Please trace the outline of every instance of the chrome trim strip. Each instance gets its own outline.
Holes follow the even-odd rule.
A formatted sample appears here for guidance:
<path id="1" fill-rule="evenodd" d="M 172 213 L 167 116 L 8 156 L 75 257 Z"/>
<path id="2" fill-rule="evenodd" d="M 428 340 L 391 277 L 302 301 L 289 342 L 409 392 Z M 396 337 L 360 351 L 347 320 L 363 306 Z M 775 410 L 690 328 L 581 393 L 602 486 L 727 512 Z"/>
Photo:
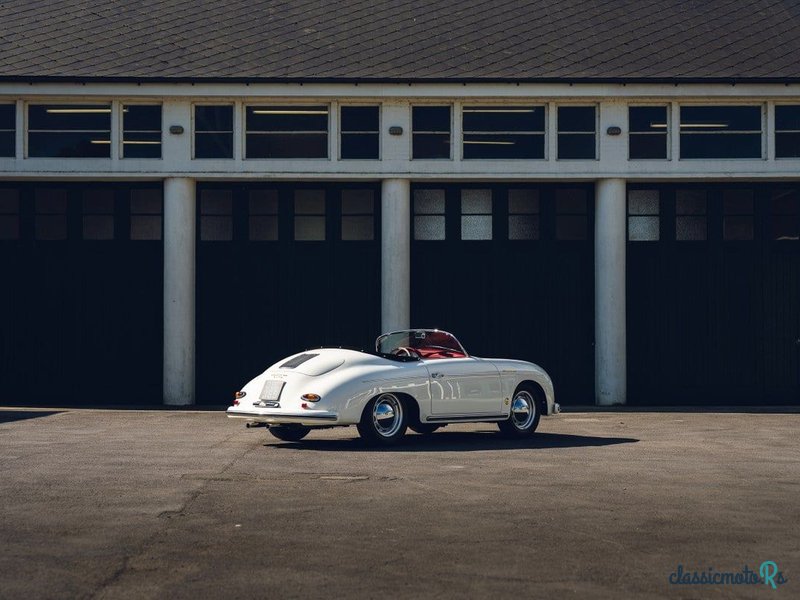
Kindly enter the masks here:
<path id="1" fill-rule="evenodd" d="M 508 415 L 471 415 L 469 416 L 430 416 L 426 418 L 426 422 L 445 422 L 468 421 L 482 422 L 491 421 L 504 420 L 508 419 Z"/>
<path id="2" fill-rule="evenodd" d="M 282 422 L 283 419 L 285 422 L 312 421 L 330 421 L 334 422 L 338 420 L 338 416 L 331 414 L 284 413 L 257 413 L 234 411 L 228 411 L 226 413 L 229 418 L 242 418 L 266 422 Z"/>

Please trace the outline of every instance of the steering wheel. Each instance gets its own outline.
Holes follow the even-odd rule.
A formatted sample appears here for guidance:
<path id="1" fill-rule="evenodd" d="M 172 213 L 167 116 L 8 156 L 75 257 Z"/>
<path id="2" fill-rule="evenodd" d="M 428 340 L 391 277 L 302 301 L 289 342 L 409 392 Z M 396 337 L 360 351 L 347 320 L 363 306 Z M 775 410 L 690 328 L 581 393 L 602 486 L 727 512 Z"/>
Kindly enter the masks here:
<path id="1" fill-rule="evenodd" d="M 411 357 L 420 358 L 419 353 L 415 349 L 407 347 L 396 347 L 391 353 L 398 356 L 406 356 Z"/>

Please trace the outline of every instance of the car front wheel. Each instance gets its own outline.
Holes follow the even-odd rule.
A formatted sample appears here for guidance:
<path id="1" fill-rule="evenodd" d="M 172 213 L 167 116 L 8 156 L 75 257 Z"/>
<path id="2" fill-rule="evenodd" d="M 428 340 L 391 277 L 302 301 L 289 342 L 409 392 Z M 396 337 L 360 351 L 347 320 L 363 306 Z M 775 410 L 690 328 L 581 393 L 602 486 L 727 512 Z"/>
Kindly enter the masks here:
<path id="1" fill-rule="evenodd" d="M 296 426 L 282 426 L 272 426 L 269 428 L 269 432 L 278 439 L 285 441 L 298 441 L 302 439 L 310 432 L 310 428 L 298 425 Z"/>
<path id="2" fill-rule="evenodd" d="M 357 426 L 360 436 L 369 443 L 386 446 L 397 443 L 404 435 L 407 427 L 405 407 L 400 399 L 393 394 L 385 393 L 370 401 L 363 412 L 361 421 Z"/>
<path id="3" fill-rule="evenodd" d="M 527 389 L 518 389 L 515 393 L 511 405 L 510 415 L 507 420 L 498 423 L 500 431 L 507 436 L 517 438 L 521 438 L 531 435 L 536 429 L 540 419 L 539 402 L 533 392 Z"/>

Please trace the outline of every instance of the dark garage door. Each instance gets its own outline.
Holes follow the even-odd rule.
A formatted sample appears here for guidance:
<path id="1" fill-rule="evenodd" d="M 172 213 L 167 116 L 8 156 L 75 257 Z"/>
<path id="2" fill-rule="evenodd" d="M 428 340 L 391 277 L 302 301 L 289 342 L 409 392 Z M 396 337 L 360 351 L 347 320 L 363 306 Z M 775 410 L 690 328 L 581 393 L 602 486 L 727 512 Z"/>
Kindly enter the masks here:
<path id="1" fill-rule="evenodd" d="M 3 316 L 0 328 L 0 399 L 6 403 L 156 404 L 161 402 L 162 310 L 163 249 L 162 238 L 162 192 L 160 184 L 0 184 L 0 272 L 4 273 L 0 292 L 0 310 Z"/>
<path id="2" fill-rule="evenodd" d="M 379 188 L 375 185 L 310 183 L 277 185 L 202 185 L 197 196 L 199 226 L 197 292 L 197 401 L 215 404 L 228 402 L 235 390 L 280 358 L 305 349 L 327 345 L 372 348 L 380 328 L 380 285 Z"/>
<path id="3" fill-rule="evenodd" d="M 593 403 L 594 370 L 593 335 L 593 187 L 582 185 L 419 185 L 413 187 L 412 260 L 412 325 L 416 327 L 437 327 L 453 332 L 474 355 L 524 359 L 542 365 L 553 378 L 560 403 Z"/>
<path id="4" fill-rule="evenodd" d="M 628 193 L 628 324 L 629 398 L 632 403 L 750 404 L 769 403 L 797 403 L 800 395 L 800 187 L 761 185 L 711 186 L 667 185 L 630 187 Z"/>

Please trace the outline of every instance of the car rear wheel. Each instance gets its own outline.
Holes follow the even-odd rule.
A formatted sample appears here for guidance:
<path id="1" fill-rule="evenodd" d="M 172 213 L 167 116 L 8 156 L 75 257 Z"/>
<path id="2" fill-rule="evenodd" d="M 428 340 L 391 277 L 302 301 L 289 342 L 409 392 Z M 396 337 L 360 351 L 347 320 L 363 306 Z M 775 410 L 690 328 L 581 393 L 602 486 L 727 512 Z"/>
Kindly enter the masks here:
<path id="1" fill-rule="evenodd" d="M 357 427 L 361 437 L 369 443 L 387 446 L 397 443 L 404 435 L 407 427 L 406 420 L 406 411 L 402 401 L 393 394 L 386 393 L 379 396 L 369 402 L 365 408 L 360 422 Z"/>
<path id="2" fill-rule="evenodd" d="M 537 427 L 540 419 L 540 415 L 538 395 L 530 389 L 520 388 L 515 393 L 511 404 L 511 408 L 509 418 L 505 421 L 499 422 L 498 427 L 503 434 L 510 437 L 519 438 L 525 437 L 533 434 Z"/>
<path id="3" fill-rule="evenodd" d="M 302 439 L 310 432 L 310 428 L 308 427 L 298 425 L 296 426 L 279 426 L 272 426 L 269 428 L 269 432 L 278 439 L 285 441 L 298 441 Z"/>

